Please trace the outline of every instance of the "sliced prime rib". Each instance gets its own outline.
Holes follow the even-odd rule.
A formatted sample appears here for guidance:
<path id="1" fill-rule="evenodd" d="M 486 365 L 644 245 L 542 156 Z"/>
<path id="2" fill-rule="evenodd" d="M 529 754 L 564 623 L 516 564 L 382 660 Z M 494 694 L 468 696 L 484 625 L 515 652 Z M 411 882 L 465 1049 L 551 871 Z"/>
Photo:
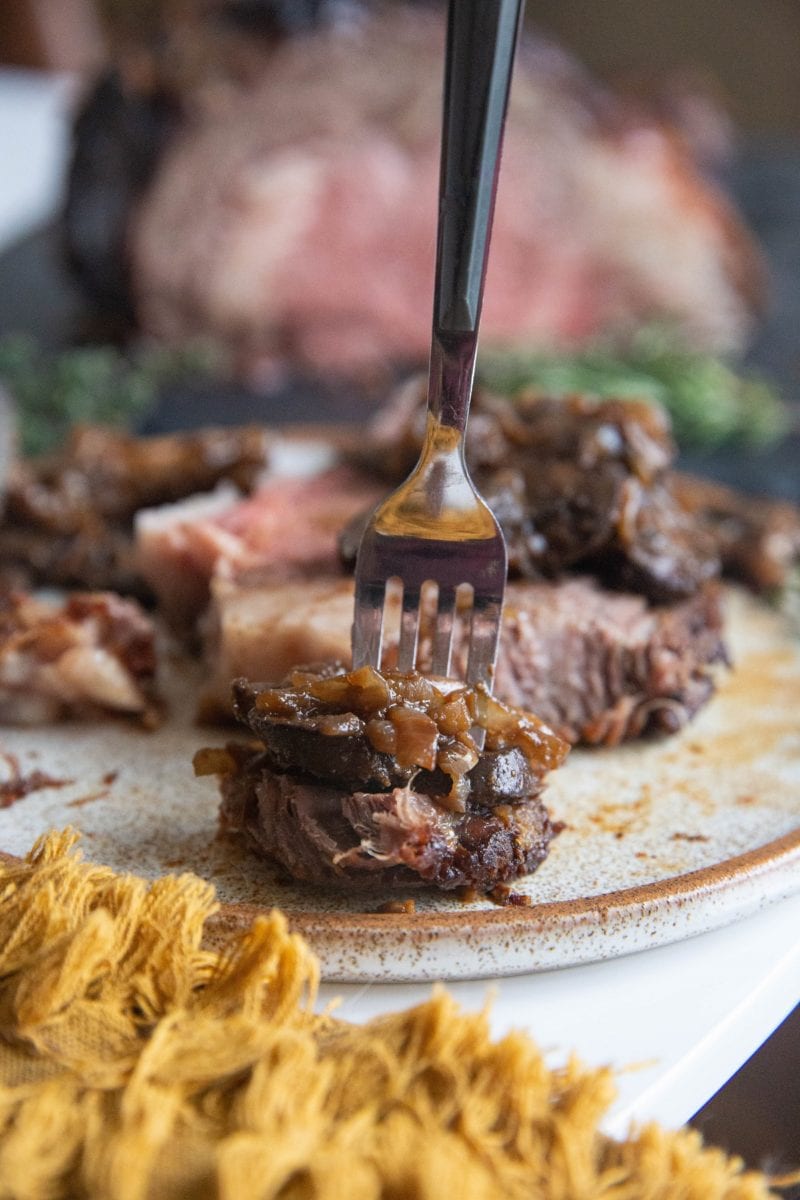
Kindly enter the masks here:
<path id="1" fill-rule="evenodd" d="M 648 732 L 673 733 L 681 729 L 715 692 L 714 667 L 727 662 L 720 591 L 711 583 L 683 602 L 652 607 L 639 595 L 607 591 L 586 579 L 574 578 L 555 585 L 511 584 L 508 589 L 495 681 L 498 696 L 531 709 L 569 741 L 611 746 Z"/>
<path id="2" fill-rule="evenodd" d="M 209 666 L 209 679 L 203 703 L 205 716 L 230 718 L 232 708 L 231 683 L 240 676 L 276 681 L 282 679 L 296 666 L 305 663 L 333 664 L 349 662 L 354 596 L 352 581 L 336 574 L 316 578 L 284 581 L 238 581 L 216 578 L 212 583 L 212 599 L 203 627 L 206 660 Z"/>
<path id="3" fill-rule="evenodd" d="M 69 205 L 72 257 L 102 297 L 130 271 L 136 311 L 146 329 L 170 341 L 208 332 L 232 346 L 240 362 L 288 360 L 328 372 L 356 373 L 390 361 L 423 361 L 429 342 L 429 311 L 419 298 L 431 295 L 444 29 L 440 11 L 377 3 L 355 15 L 350 3 L 345 18 L 288 40 L 222 37 L 211 16 L 206 27 L 187 32 L 178 19 L 164 31 L 152 69 L 141 71 L 141 51 L 111 96 L 106 78 L 79 125 Z M 510 108 L 483 319 L 484 338 L 490 342 L 572 341 L 656 319 L 676 324 L 695 344 L 740 349 L 750 330 L 762 273 L 753 244 L 728 202 L 700 171 L 679 135 L 614 97 L 553 45 L 530 37 L 520 56 Z M 131 144 L 130 167 L 115 189 L 103 139 Z M 81 215 L 101 208 L 93 227 L 107 228 L 111 270 L 86 234 Z M 153 164 L 144 153 L 148 136 L 161 155 Z M 86 138 L 105 152 L 87 152 Z M 207 13 L 214 6 L 181 6 Z"/>
<path id="4" fill-rule="evenodd" d="M 267 687 L 242 680 L 236 684 L 236 716 L 263 744 L 263 750 L 233 745 L 225 751 L 201 751 L 194 762 L 197 772 L 221 775 L 223 829 L 244 835 L 255 850 L 284 866 L 298 880 L 360 888 L 432 884 L 444 889 L 466 885 L 487 890 L 535 867 L 543 859 L 554 831 L 538 798 L 548 772 L 561 764 L 569 747 L 533 715 L 498 703 L 483 688 L 455 687 L 413 673 L 381 672 L 366 666 L 354 672 L 294 671 L 280 687 Z M 480 748 L 474 737 L 475 723 L 485 731 L 485 747 Z"/>
<path id="5" fill-rule="evenodd" d="M 386 488 L 364 473 L 348 466 L 337 466 L 309 478 L 274 477 L 264 481 L 250 497 L 243 499 L 230 492 L 142 511 L 135 520 L 136 567 L 157 598 L 160 610 L 171 624 L 181 628 L 191 624 L 206 608 L 212 579 L 218 582 L 260 574 L 275 579 L 305 578 L 331 572 L 338 561 L 337 539 L 341 530 L 363 506 L 377 501 Z"/>
<path id="6" fill-rule="evenodd" d="M 478 389 L 473 399 L 466 451 L 472 475 L 500 523 L 506 537 L 511 574 L 533 579 L 557 578 L 566 571 L 590 571 L 610 585 L 643 594 L 656 603 L 689 597 L 719 572 L 720 562 L 714 537 L 688 513 L 668 486 L 675 450 L 666 414 L 648 403 L 625 399 L 600 401 L 580 395 L 556 399 L 531 393 L 504 399 Z M 420 381 L 402 386 L 358 449 L 358 459 L 398 483 L 415 463 L 424 437 L 425 383 Z M 341 546 L 345 562 L 353 562 L 362 522 L 356 521 L 344 533 Z"/>
<path id="7" fill-rule="evenodd" d="M 0 720 L 16 724 L 44 723 L 68 716 L 91 715 L 110 712 L 135 716 L 150 726 L 158 717 L 155 687 L 156 657 L 153 624 L 136 602 L 105 593 L 76 593 L 60 605 L 15 592 L 0 599 Z"/>
<path id="8" fill-rule="evenodd" d="M 111 590 L 135 594 L 148 594 L 135 560 L 132 531 L 134 514 L 144 506 L 166 503 L 199 492 L 206 492 L 225 480 L 235 495 L 251 489 L 266 466 L 268 439 L 263 428 L 213 429 L 155 437 L 136 437 L 104 426 L 77 427 L 63 447 L 55 454 L 14 462 L 9 477 L 0 532 L 0 583 L 4 586 L 50 585 Z"/>
<path id="9" fill-rule="evenodd" d="M 641 595 L 607 590 L 589 578 L 575 577 L 558 582 L 511 582 L 508 586 L 495 683 L 498 698 L 536 713 L 568 741 L 612 745 L 650 730 L 671 732 L 684 725 L 713 693 L 715 666 L 725 662 L 720 592 L 712 583 L 688 599 L 671 605 L 651 606 Z M 238 676 L 280 680 L 298 663 L 348 663 L 354 592 L 351 581 L 331 576 L 306 582 L 219 583 L 215 588 L 207 634 L 212 676 L 207 710 L 230 713 L 230 681 Z"/>

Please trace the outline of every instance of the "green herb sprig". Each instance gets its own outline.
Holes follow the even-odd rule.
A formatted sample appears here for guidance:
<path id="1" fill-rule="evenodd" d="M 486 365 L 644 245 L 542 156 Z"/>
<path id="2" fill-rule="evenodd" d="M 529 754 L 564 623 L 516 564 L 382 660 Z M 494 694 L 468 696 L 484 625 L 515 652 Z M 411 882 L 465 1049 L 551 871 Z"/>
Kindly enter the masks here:
<path id="1" fill-rule="evenodd" d="M 603 397 L 639 398 L 662 405 L 670 414 L 676 438 L 683 445 L 710 448 L 731 442 L 764 447 L 780 439 L 791 425 L 789 410 L 766 379 L 741 373 L 721 359 L 687 349 L 667 330 L 649 328 L 640 331 L 624 345 L 603 340 L 572 352 L 486 350 L 480 357 L 477 378 L 488 389 L 511 395 L 530 388 L 555 396 L 580 393 Z"/>
<path id="2" fill-rule="evenodd" d="M 0 380 L 11 396 L 16 408 L 21 452 L 27 455 L 39 454 L 55 447 L 63 440 L 70 427 L 79 423 L 101 423 L 126 428 L 133 428 L 154 408 L 160 389 L 177 380 L 220 374 L 222 360 L 212 347 L 198 345 L 179 350 L 168 350 L 158 347 L 142 347 L 129 355 L 109 346 L 75 347 L 57 354 L 48 354 L 28 334 L 10 334 L 0 338 Z"/>

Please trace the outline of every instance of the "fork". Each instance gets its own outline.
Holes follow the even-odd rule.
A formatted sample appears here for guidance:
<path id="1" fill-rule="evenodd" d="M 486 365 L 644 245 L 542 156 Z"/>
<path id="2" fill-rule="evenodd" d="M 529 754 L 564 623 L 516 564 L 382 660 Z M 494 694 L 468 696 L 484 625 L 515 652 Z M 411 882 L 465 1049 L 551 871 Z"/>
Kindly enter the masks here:
<path id="1" fill-rule="evenodd" d="M 438 589 L 433 624 L 431 674 L 444 677 L 450 674 L 457 601 L 467 584 L 472 590 L 465 682 L 492 688 L 507 568 L 507 554 L 502 530 L 470 478 L 464 455 L 464 439 L 473 382 L 480 315 L 501 148 L 514 54 L 524 0 L 450 0 L 448 13 L 437 246 L 426 433 L 419 462 L 405 483 L 376 508 L 363 534 L 357 558 L 352 646 L 354 667 L 370 665 L 380 668 L 388 580 L 398 579 L 403 583 L 397 668 L 406 673 L 417 663 L 422 587 L 435 584 Z"/>

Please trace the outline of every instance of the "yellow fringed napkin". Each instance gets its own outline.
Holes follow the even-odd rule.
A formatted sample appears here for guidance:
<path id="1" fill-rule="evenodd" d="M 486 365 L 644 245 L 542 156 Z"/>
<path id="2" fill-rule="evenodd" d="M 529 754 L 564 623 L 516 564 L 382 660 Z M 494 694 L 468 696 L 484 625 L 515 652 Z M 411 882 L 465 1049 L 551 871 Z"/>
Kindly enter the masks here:
<path id="1" fill-rule="evenodd" d="M 277 912 L 258 920 L 220 953 L 202 948 L 203 925 L 216 908 L 213 887 L 191 874 L 148 882 L 81 861 L 71 830 L 41 838 L 24 862 L 0 867 L 0 1199 L 101 1198 L 105 1200 L 429 1200 L 737 1200 L 763 1200 L 771 1194 L 765 1179 L 703 1143 L 695 1132 L 669 1133 L 651 1125 L 619 1144 L 598 1133 L 598 1123 L 614 1094 L 610 1071 L 585 1069 L 574 1061 L 552 1072 L 529 1037 L 516 1033 L 491 1043 L 486 1016 L 461 1013 L 444 989 L 419 1007 L 356 1027 L 312 1012 L 319 970 L 311 952 Z"/>

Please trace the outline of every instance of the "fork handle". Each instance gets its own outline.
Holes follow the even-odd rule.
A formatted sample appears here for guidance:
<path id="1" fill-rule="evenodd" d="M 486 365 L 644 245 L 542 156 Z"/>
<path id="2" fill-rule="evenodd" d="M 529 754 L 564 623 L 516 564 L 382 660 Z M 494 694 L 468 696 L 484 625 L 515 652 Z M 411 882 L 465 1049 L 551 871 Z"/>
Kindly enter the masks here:
<path id="1" fill-rule="evenodd" d="M 441 424 L 464 430 L 468 411 L 504 125 L 514 54 L 525 0 L 449 0 L 447 33 L 437 247 L 435 274 L 430 405 Z"/>

